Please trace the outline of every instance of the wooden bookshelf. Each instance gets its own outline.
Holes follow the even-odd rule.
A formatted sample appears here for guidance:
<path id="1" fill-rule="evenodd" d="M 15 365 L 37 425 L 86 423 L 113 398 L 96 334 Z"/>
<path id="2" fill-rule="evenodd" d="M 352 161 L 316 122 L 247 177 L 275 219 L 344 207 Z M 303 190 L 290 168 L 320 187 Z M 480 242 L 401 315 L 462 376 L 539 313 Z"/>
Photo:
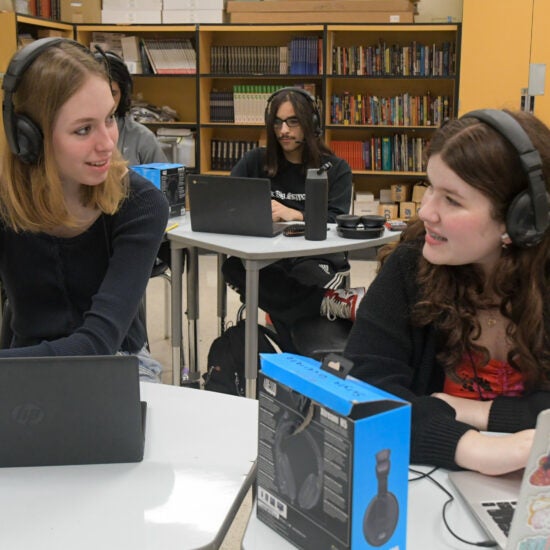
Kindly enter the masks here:
<path id="1" fill-rule="evenodd" d="M 212 167 L 211 148 L 213 141 L 253 141 L 265 144 L 263 117 L 266 98 L 274 88 L 292 85 L 305 85 L 314 88 L 322 106 L 324 135 L 328 144 L 338 141 L 365 141 L 405 134 L 412 139 L 428 140 L 440 121 L 396 124 L 342 121 L 337 124 L 331 117 L 333 99 L 338 96 L 366 94 L 390 100 L 407 95 L 422 97 L 429 93 L 431 98 L 448 97 L 447 116 L 456 117 L 458 107 L 458 78 L 460 63 L 461 25 L 457 24 L 257 24 L 145 25 L 70 24 L 47 22 L 49 28 L 59 28 L 83 44 L 89 44 L 94 32 L 116 33 L 143 38 L 189 38 L 195 46 L 197 65 L 196 74 L 134 74 L 134 91 L 150 103 L 159 106 L 168 105 L 178 113 L 178 122 L 173 124 L 193 129 L 196 136 L 196 167 L 203 173 L 221 171 Z M 394 47 L 394 53 L 418 43 L 437 51 L 444 44 L 450 44 L 453 52 L 453 67 L 445 74 L 406 74 L 393 70 L 384 74 L 343 74 L 334 67 L 333 52 L 338 49 L 374 46 L 381 43 Z M 423 170 L 375 170 L 366 167 L 353 169 L 355 189 L 377 192 L 394 183 L 413 183 L 424 176 Z M 291 74 L 281 74 L 276 65 L 257 72 L 251 60 L 239 66 L 239 55 L 270 55 L 281 51 L 292 45 L 298 53 L 301 39 L 308 48 L 308 65 L 299 65 L 299 53 Z M 0 62 L 5 64 L 16 48 L 18 31 L 29 27 L 36 31 L 47 23 L 39 18 L 2 13 L 0 19 L 4 32 L 0 38 Z M 217 121 L 211 100 L 217 91 L 232 93 L 233 103 L 239 99 L 234 94 L 244 93 L 244 105 L 254 105 L 256 109 L 255 119 Z M 237 57 L 224 65 L 213 57 L 221 52 Z M 161 124 L 165 127 L 168 123 L 149 124 L 152 129 Z"/>

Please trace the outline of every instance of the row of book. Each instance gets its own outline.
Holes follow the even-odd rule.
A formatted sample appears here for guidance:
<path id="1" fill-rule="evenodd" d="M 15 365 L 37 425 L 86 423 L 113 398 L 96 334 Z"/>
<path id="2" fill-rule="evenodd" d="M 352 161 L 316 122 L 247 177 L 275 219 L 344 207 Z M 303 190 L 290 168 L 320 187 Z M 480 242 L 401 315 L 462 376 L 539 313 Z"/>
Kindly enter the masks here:
<path id="1" fill-rule="evenodd" d="M 344 94 L 331 96 L 331 109 L 330 118 L 332 124 L 355 125 L 411 126 L 427 126 L 440 127 L 450 116 L 452 111 L 451 98 L 447 96 L 432 96 L 429 92 L 420 96 L 413 95 L 406 93 L 391 97 L 382 97 L 365 93 L 352 94 L 345 92 Z"/>
<path id="2" fill-rule="evenodd" d="M 60 20 L 61 12 L 61 0 L 27 0 L 27 12 L 29 15 L 42 17 L 47 19 Z"/>
<path id="3" fill-rule="evenodd" d="M 332 53 L 332 73 L 336 75 L 387 76 L 422 77 L 438 77 L 454 76 L 456 72 L 456 50 L 454 42 L 444 42 L 440 44 L 426 45 L 414 42 L 408 45 L 389 45 L 381 41 L 375 45 L 347 47 L 341 46 L 334 47 Z"/>
<path id="4" fill-rule="evenodd" d="M 259 141 L 226 140 L 214 139 L 211 142 L 211 170 L 231 170 L 242 156 L 248 151 L 259 146 Z"/>
<path id="5" fill-rule="evenodd" d="M 153 73 L 156 74 L 196 74 L 196 51 L 190 39 L 182 38 L 170 38 L 158 39 L 142 38 L 141 43 L 146 55 Z"/>
<path id="6" fill-rule="evenodd" d="M 269 98 L 272 94 L 283 86 L 279 85 L 235 85 L 232 91 L 217 91 L 215 90 L 210 93 L 210 122 L 221 122 L 247 124 L 264 123 L 266 105 Z M 314 97 L 316 97 L 316 87 L 314 83 L 296 85 L 305 89 Z"/>
<path id="7" fill-rule="evenodd" d="M 317 37 L 294 37 L 287 45 L 277 46 L 244 46 L 216 45 L 211 47 L 210 54 L 210 63 L 211 73 L 218 74 L 274 74 L 315 75 L 322 74 L 322 39 Z"/>
<path id="8" fill-rule="evenodd" d="M 353 170 L 363 170 L 409 172 L 424 172 L 426 168 L 424 153 L 427 142 L 424 138 L 414 137 L 404 134 L 396 134 L 392 136 L 373 136 L 365 141 L 331 141 L 330 146 L 336 155 L 346 160 Z"/>

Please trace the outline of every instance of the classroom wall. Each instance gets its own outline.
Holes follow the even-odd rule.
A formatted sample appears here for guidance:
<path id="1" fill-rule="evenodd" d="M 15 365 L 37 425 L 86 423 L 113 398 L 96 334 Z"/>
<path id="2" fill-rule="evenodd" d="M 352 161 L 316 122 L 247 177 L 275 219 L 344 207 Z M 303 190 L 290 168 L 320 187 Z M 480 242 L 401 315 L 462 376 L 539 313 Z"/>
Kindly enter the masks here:
<path id="1" fill-rule="evenodd" d="M 425 22 L 429 23 L 434 22 L 458 22 L 462 21 L 462 14 L 463 0 L 421 0 L 417 2 L 416 1 L 418 14 L 415 17 L 415 22 Z"/>

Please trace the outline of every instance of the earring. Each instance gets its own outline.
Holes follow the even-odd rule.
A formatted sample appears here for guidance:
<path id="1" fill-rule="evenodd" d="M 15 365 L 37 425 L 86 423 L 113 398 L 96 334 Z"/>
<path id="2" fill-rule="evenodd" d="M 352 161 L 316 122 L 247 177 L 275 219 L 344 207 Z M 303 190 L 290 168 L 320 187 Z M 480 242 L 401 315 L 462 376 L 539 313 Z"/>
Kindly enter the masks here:
<path id="1" fill-rule="evenodd" d="M 507 248 L 511 243 L 512 245 L 512 241 L 507 232 L 504 232 L 501 236 L 502 249 L 503 248 Z"/>

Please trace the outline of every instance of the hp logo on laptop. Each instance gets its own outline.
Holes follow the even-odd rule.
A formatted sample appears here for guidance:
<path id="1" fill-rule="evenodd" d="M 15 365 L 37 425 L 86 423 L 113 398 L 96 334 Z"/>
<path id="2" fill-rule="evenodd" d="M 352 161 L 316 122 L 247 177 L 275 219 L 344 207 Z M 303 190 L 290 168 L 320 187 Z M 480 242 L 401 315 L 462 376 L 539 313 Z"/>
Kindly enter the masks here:
<path id="1" fill-rule="evenodd" d="M 45 418 L 45 414 L 42 408 L 34 403 L 28 402 L 30 403 L 23 403 L 18 405 L 13 409 L 11 414 L 12 418 L 16 423 L 27 426 L 31 426 L 39 424 Z"/>

